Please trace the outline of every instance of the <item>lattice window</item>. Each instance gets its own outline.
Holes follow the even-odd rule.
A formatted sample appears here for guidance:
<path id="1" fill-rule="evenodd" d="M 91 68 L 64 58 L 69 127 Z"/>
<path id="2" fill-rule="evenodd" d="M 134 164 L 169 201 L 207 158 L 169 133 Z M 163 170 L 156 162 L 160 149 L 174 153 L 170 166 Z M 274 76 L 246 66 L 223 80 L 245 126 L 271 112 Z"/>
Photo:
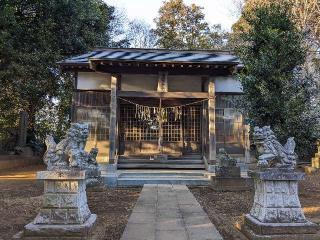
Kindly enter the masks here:
<path id="1" fill-rule="evenodd" d="M 97 106 L 99 107 L 108 106 L 110 101 L 110 92 L 104 91 L 78 91 L 73 93 L 73 105 L 76 106 L 89 107 L 93 107 Z"/>
<path id="2" fill-rule="evenodd" d="M 83 122 L 89 124 L 89 134 L 88 141 L 103 141 L 108 140 L 109 136 L 109 120 L 110 106 L 109 108 L 110 93 L 106 91 L 79 91 L 73 93 L 73 105 L 74 109 L 73 116 L 73 122 Z"/>
<path id="3" fill-rule="evenodd" d="M 108 140 L 109 132 L 109 107 L 99 107 L 94 108 L 82 107 L 78 107 L 76 108 L 75 117 L 75 122 L 79 122 L 88 123 L 89 125 L 89 134 L 88 141 L 103 141 Z"/>
<path id="4" fill-rule="evenodd" d="M 183 125 L 184 139 L 185 141 L 196 142 L 200 142 L 201 134 L 201 122 L 200 124 L 201 119 L 200 116 L 201 106 L 189 106 L 183 108 Z"/>
<path id="5" fill-rule="evenodd" d="M 201 130 L 201 120 L 200 116 L 201 106 L 189 106 L 183 108 L 183 115 L 181 119 L 175 120 L 173 114 L 169 114 L 167 121 L 163 122 L 163 142 L 178 142 L 182 141 L 182 133 L 185 141 L 200 142 Z M 158 141 L 159 135 L 159 130 L 154 130 L 150 129 L 148 125 L 135 117 L 135 107 L 131 105 L 121 105 L 120 110 L 120 139 L 126 141 Z"/>
<path id="6" fill-rule="evenodd" d="M 243 149 L 244 139 L 244 123 L 242 114 L 236 109 L 235 110 L 234 101 L 239 95 L 218 95 L 216 98 L 216 136 L 217 144 L 221 147 L 228 148 L 230 153 L 242 153 Z"/>
<path id="7" fill-rule="evenodd" d="M 121 105 L 120 110 L 120 136 L 121 140 L 130 141 L 158 141 L 159 131 L 150 129 L 148 125 L 147 125 L 143 122 L 135 117 L 136 110 L 134 106 L 130 105 Z"/>
<path id="8" fill-rule="evenodd" d="M 170 113 L 172 114 L 169 113 L 169 116 L 166 122 L 163 123 L 163 141 L 168 142 L 177 142 L 181 141 L 181 120 L 178 120 L 178 118 L 175 122 L 174 114 Z"/>

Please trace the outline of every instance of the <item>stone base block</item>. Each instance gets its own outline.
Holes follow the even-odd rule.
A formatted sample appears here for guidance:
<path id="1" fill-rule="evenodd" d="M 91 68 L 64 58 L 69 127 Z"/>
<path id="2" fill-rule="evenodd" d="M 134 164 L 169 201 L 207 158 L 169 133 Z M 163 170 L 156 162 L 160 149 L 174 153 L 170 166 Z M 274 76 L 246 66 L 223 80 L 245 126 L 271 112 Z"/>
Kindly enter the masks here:
<path id="1" fill-rule="evenodd" d="M 107 186 L 112 187 L 116 187 L 118 184 L 117 166 L 116 164 L 105 164 L 107 165 L 102 165 L 100 166 L 101 176 L 102 182 Z"/>
<path id="2" fill-rule="evenodd" d="M 116 174 L 112 175 L 110 175 L 104 176 L 102 177 L 102 181 L 106 186 L 111 187 L 117 187 L 118 183 L 118 179 Z"/>
<path id="3" fill-rule="evenodd" d="M 89 218 L 85 223 L 81 224 L 68 225 L 66 224 L 57 225 L 35 224 L 33 222 L 26 225 L 22 238 L 22 239 L 27 240 L 44 240 L 46 239 L 51 240 L 55 239 L 64 240 L 83 240 L 90 239 L 91 230 L 95 223 L 97 218 L 96 214 L 92 214 Z"/>
<path id="4" fill-rule="evenodd" d="M 240 167 L 238 166 L 229 166 L 227 167 L 223 166 L 221 167 L 217 166 L 215 172 L 217 177 L 226 178 L 240 178 L 241 174 Z"/>
<path id="5" fill-rule="evenodd" d="M 216 165 L 209 164 L 207 167 L 207 172 L 211 173 L 215 173 L 216 167 Z"/>
<path id="6" fill-rule="evenodd" d="M 154 155 L 154 160 L 163 161 L 167 161 L 168 159 L 168 155 L 166 154 L 156 154 L 158 155 Z"/>
<path id="7" fill-rule="evenodd" d="M 224 178 L 211 176 L 210 186 L 215 190 L 220 191 L 243 191 L 253 189 L 253 180 L 250 178 Z"/>
<path id="8" fill-rule="evenodd" d="M 300 223 L 263 223 L 254 218 L 248 214 L 245 217 L 244 223 L 239 226 L 240 230 L 251 240 L 311 240 L 316 240 L 320 239 L 320 236 L 317 227 L 317 225 L 310 222 Z"/>

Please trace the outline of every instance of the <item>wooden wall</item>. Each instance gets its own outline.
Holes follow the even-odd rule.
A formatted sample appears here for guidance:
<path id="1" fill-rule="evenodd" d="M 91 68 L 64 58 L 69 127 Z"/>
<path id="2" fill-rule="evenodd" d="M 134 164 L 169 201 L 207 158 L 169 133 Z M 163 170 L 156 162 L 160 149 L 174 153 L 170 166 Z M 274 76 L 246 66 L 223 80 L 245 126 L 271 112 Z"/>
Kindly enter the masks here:
<path id="1" fill-rule="evenodd" d="M 150 74 L 146 75 L 147 74 L 122 74 L 121 77 L 121 82 L 120 89 L 124 91 L 156 91 L 157 87 L 158 77 L 158 75 L 154 75 Z"/>
<path id="2" fill-rule="evenodd" d="M 216 76 L 215 78 L 214 76 L 215 88 L 215 92 L 218 93 L 242 93 L 242 88 L 241 83 L 237 80 L 235 76 Z M 208 91 L 208 85 L 206 82 L 204 85 L 204 91 Z"/>
<path id="3" fill-rule="evenodd" d="M 89 123 L 90 127 L 90 135 L 87 146 L 88 151 L 92 147 L 99 147 L 98 161 L 103 162 L 108 162 L 109 158 L 109 138 L 110 104 L 110 83 L 111 75 L 106 73 L 86 72 L 79 72 L 76 85 L 78 90 L 74 93 L 73 100 L 73 121 L 80 121 Z M 223 100 L 226 95 L 220 95 L 226 93 L 227 95 L 241 93 L 241 84 L 231 76 L 227 77 L 222 77 L 218 76 L 214 77 L 216 96 L 216 109 L 215 113 L 217 117 L 216 122 L 217 152 L 221 146 L 227 149 L 227 153 L 243 154 L 244 137 L 243 136 L 243 118 L 229 105 Z M 157 91 L 157 85 L 159 76 L 154 74 L 122 74 L 120 80 L 119 88 L 123 91 Z M 168 92 L 195 92 L 208 91 L 206 79 L 200 76 L 172 75 L 168 74 Z M 208 104 L 204 102 L 202 116 L 202 152 L 208 158 L 209 153 L 208 118 Z M 136 146 L 135 143 L 127 143 L 134 148 L 146 149 L 146 147 L 140 146 Z M 182 147 L 181 146 L 167 146 L 167 151 L 172 151 L 172 149 Z M 156 150 L 157 144 L 154 147 Z"/>
<path id="4" fill-rule="evenodd" d="M 110 88 L 110 83 L 111 75 L 107 73 L 87 72 L 78 72 L 77 81 L 77 89 L 82 90 L 109 90 Z"/>

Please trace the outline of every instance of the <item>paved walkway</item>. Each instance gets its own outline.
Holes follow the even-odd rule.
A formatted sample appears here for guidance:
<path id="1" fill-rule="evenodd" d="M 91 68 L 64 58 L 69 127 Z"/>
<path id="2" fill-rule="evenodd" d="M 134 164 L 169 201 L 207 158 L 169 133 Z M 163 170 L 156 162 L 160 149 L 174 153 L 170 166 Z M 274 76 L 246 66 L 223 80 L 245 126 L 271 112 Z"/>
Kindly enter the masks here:
<path id="1" fill-rule="evenodd" d="M 122 236 L 121 240 L 222 240 L 221 236 L 215 227 L 210 221 L 208 217 L 192 194 L 185 185 L 153 185 L 144 185 L 143 189 L 130 217 L 128 223 Z"/>

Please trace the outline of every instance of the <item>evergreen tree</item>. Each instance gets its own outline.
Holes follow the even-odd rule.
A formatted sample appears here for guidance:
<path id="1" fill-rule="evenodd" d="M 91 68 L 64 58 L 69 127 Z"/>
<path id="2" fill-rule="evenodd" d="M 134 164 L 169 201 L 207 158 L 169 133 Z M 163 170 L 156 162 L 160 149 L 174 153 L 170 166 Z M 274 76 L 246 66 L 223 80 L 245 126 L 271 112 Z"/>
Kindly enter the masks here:
<path id="1" fill-rule="evenodd" d="M 299 29 L 307 33 L 308 36 L 320 47 L 320 0 L 277 0 L 277 3 L 288 9 L 286 10 L 291 12 L 291 18 Z M 239 5 L 242 6 L 242 12 L 248 14 L 254 15 L 255 8 L 262 5 L 266 6 L 270 4 L 274 3 L 274 0 L 238 0 Z M 245 30 L 248 27 L 245 20 L 241 16 L 238 21 L 233 25 L 233 30 L 235 33 L 240 30 L 241 31 Z"/>
<path id="2" fill-rule="evenodd" d="M 36 125 L 36 113 L 46 106 L 49 110 L 54 103 L 59 104 L 56 118 L 61 120 L 58 130 L 63 131 L 71 102 L 72 84 L 72 74 L 61 73 L 56 62 L 69 56 L 79 54 L 97 46 L 105 46 L 110 44 L 111 40 L 109 35 L 110 23 L 113 17 L 114 8 L 107 5 L 102 0 L 80 0 L 66 1 L 54 0 L 50 1 L 42 0 L 0 0 L 0 137 L 7 133 L 6 129 L 17 127 L 20 111 L 26 111 L 29 115 L 29 130 L 34 136 Z"/>
<path id="3" fill-rule="evenodd" d="M 300 159 L 308 159 L 312 153 L 315 140 L 315 131 L 317 118 L 310 115 L 310 109 L 314 96 L 314 88 L 313 83 L 308 77 L 304 77 L 300 74 L 300 67 L 305 61 L 306 52 L 303 42 L 303 34 L 297 29 L 295 24 L 290 20 L 290 14 L 283 5 L 275 4 L 269 4 L 271 5 L 258 7 L 254 9 L 254 14 L 244 14 L 243 19 L 248 27 L 246 30 L 240 33 L 241 40 L 243 44 L 236 49 L 238 55 L 244 65 L 243 71 L 239 74 L 239 78 L 242 84 L 244 93 L 243 105 L 253 126 L 270 125 L 274 130 L 281 140 L 285 140 L 288 136 L 294 136 L 297 143 L 297 149 Z"/>

